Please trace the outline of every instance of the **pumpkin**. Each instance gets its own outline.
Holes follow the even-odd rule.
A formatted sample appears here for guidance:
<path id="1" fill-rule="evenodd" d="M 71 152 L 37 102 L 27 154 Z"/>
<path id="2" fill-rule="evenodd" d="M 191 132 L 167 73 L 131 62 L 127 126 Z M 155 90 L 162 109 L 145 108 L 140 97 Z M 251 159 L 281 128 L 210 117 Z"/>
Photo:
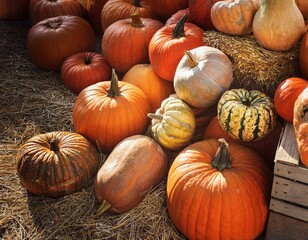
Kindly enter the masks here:
<path id="1" fill-rule="evenodd" d="M 217 107 L 217 115 L 222 128 L 230 134 L 234 139 L 247 142 L 254 141 L 261 139 L 268 135 L 273 130 L 276 123 L 276 113 L 273 101 L 271 98 L 264 93 L 257 90 L 235 89 L 225 91 L 219 100 Z"/>
<path id="2" fill-rule="evenodd" d="M 198 26 L 205 30 L 215 30 L 215 28 L 212 22 L 211 15 L 211 9 L 213 5 L 217 2 L 222 1 L 220 0 L 189 0 L 189 8 L 193 22 Z"/>
<path id="3" fill-rule="evenodd" d="M 110 25 L 105 31 L 103 35 L 101 45 L 103 54 L 111 66 L 119 72 L 123 73 L 127 72 L 130 68 L 137 64 L 145 63 L 149 63 L 148 48 L 151 39 L 155 32 L 163 26 L 161 22 L 153 19 L 147 18 L 141 18 L 137 12 L 132 14 L 130 18 L 120 20 Z"/>
<path id="4" fill-rule="evenodd" d="M 226 1 L 221 1 L 217 2 L 212 6 L 211 11 L 211 19 L 215 29 L 221 32 L 232 35 L 239 35 L 250 34 L 252 30 L 252 23 L 254 15 L 260 6 L 260 0 L 230 0 Z"/>
<path id="5" fill-rule="evenodd" d="M 308 116 L 307 112 L 308 106 L 308 88 L 305 88 L 299 95 L 295 102 L 294 107 L 294 114 L 293 123 L 298 150 L 300 158 L 300 160 L 307 168 L 308 166 Z"/>
<path id="6" fill-rule="evenodd" d="M 189 23 L 193 23 L 191 18 L 191 14 L 190 13 L 189 8 L 187 8 L 179 10 L 166 20 L 165 24 L 166 26 L 170 25 L 175 24 L 185 15 L 187 16 L 186 22 Z"/>
<path id="7" fill-rule="evenodd" d="M 37 135 L 27 140 L 19 149 L 16 156 L 17 164 L 17 172 L 21 182 L 29 192 L 38 195 L 42 195 L 50 197 L 58 197 L 76 192 L 89 183 L 98 171 L 100 162 L 99 154 L 97 150 L 86 138 L 79 134 L 71 132 L 55 131 Z"/>
<path id="8" fill-rule="evenodd" d="M 294 104 L 299 95 L 308 85 L 308 81 L 302 78 L 296 77 L 291 77 L 282 81 L 278 86 L 275 91 L 274 96 L 274 102 L 275 108 L 279 116 L 283 118 L 285 121 L 289 122 L 293 122 L 294 112 Z"/>
<path id="9" fill-rule="evenodd" d="M 298 7 L 304 18 L 304 19 L 308 19 L 308 2 L 305 0 L 296 0 L 296 3 Z"/>
<path id="10" fill-rule="evenodd" d="M 62 64 L 67 57 L 78 52 L 89 51 L 94 51 L 96 47 L 96 36 L 90 24 L 84 19 L 78 16 L 72 16 L 67 15 L 63 16 L 54 17 L 43 20 L 32 26 L 27 35 L 27 49 L 29 57 L 34 64 L 40 68 L 48 70 L 60 71 Z"/>
<path id="11" fill-rule="evenodd" d="M 101 33 L 103 32 L 101 22 L 101 13 L 104 6 L 108 0 L 87 0 L 87 4 L 86 7 L 88 14 L 89 21 L 92 27 L 96 33 Z"/>
<path id="12" fill-rule="evenodd" d="M 85 17 L 86 13 L 84 8 L 81 4 L 81 3 L 75 0 L 32 0 L 30 1 L 29 10 L 29 14 L 30 20 L 33 25 L 40 21 L 48 18 L 53 17 L 64 15 L 73 15 L 83 17 Z"/>
<path id="13" fill-rule="evenodd" d="M 140 88 L 146 95 L 150 103 L 151 108 L 150 112 L 155 112 L 161 105 L 162 101 L 174 92 L 173 84 L 160 78 L 153 70 L 151 64 L 136 64 L 126 72 L 122 79 L 122 81 L 131 83 Z"/>
<path id="14" fill-rule="evenodd" d="M 149 56 L 150 62 L 156 74 L 165 80 L 173 81 L 175 72 L 178 64 L 183 56 L 185 51 L 204 45 L 203 38 L 204 30 L 192 23 L 185 23 L 188 15 L 184 15 L 176 24 L 165 26 L 158 30 L 153 36 L 149 44 Z"/>
<path id="15" fill-rule="evenodd" d="M 99 144 L 101 151 L 109 154 L 115 146 L 121 141 L 126 138 L 133 135 L 145 133 L 149 123 L 147 115 L 150 110 L 150 104 L 144 93 L 141 89 L 130 83 L 119 81 L 114 69 L 112 72 L 112 77 L 110 81 L 99 82 L 84 89 L 78 94 L 74 104 L 72 116 L 73 124 L 76 132 L 86 137 L 94 143 Z"/>
<path id="16" fill-rule="evenodd" d="M 1 5 L 0 12 L 0 21 L 10 21 L 23 20 L 27 18 L 29 14 L 29 4 L 30 0 L 0 0 L 0 7 Z"/>
<path id="17" fill-rule="evenodd" d="M 138 204 L 142 202 L 148 192 L 159 184 L 167 175 L 167 156 L 159 144 L 155 142 L 152 138 L 142 135 L 134 135 L 124 139 L 115 147 L 99 170 L 94 183 L 96 199 L 102 203 L 97 213 L 99 215 L 108 210 L 110 212 L 119 214 L 127 212 L 135 208 Z"/>
<path id="18" fill-rule="evenodd" d="M 188 1 L 190 0 L 167 0 L 169 1 L 163 0 L 149 0 L 149 5 L 151 9 L 160 16 L 163 20 L 167 20 L 169 18 L 175 13 L 180 10 L 188 7 Z"/>
<path id="19" fill-rule="evenodd" d="M 210 139 L 197 142 L 188 146 L 177 155 L 170 168 L 167 180 L 167 208 L 170 218 L 180 232 L 181 232 L 189 239 L 255 239 L 262 233 L 266 226 L 269 209 L 269 199 L 270 195 L 272 174 L 262 158 L 254 151 L 241 145 L 233 143 L 228 143 L 223 139 Z"/>
<path id="20" fill-rule="evenodd" d="M 203 134 L 203 139 L 209 139 L 214 138 L 216 139 L 223 138 L 229 143 L 236 143 L 252 149 L 258 153 L 259 153 L 262 158 L 267 162 L 268 166 L 272 169 L 274 168 L 274 161 L 277 147 L 283 127 L 281 122 L 277 121 L 273 130 L 265 137 L 259 140 L 252 142 L 247 142 L 236 140 L 223 129 L 220 124 L 217 115 L 211 119 L 209 123 L 205 128 Z"/>
<path id="21" fill-rule="evenodd" d="M 308 79 L 308 70 L 307 65 L 308 67 L 308 31 L 306 31 L 303 35 L 300 43 L 299 50 L 298 60 L 299 62 L 300 76 L 305 79 Z"/>
<path id="22" fill-rule="evenodd" d="M 104 32 L 107 28 L 109 26 L 113 23 L 119 20 L 125 19 L 130 17 L 133 13 L 137 12 L 139 13 L 139 17 L 144 18 L 149 18 L 153 19 L 158 20 L 160 21 L 160 17 L 149 7 L 149 5 L 148 1 L 142 0 L 111 0 L 107 1 L 103 8 L 101 12 L 101 25 Z"/>
<path id="23" fill-rule="evenodd" d="M 287 0 L 283 1 L 277 0 L 263 0 L 258 10 L 255 14 L 252 25 L 253 34 L 258 43 L 263 47 L 270 50 L 279 51 L 287 51 L 296 46 L 305 31 L 305 24 L 303 16 L 299 10 L 294 0 Z"/>
<path id="24" fill-rule="evenodd" d="M 109 64 L 103 55 L 98 53 L 92 52 L 82 52 L 71 55 L 67 58 L 63 63 L 61 67 L 61 77 L 63 82 L 65 86 L 75 93 L 78 94 L 85 88 L 91 85 L 101 81 L 105 81 L 110 80 L 111 76 L 111 68 Z"/>
<path id="25" fill-rule="evenodd" d="M 230 88 L 233 77 L 233 71 L 232 64 L 227 55 L 218 49 L 213 47 L 201 46 L 185 52 L 185 54 L 180 61 L 177 66 L 173 82 L 175 91 L 177 95 L 191 106 L 201 108 L 209 107 L 217 103 L 223 93 Z"/>
<path id="26" fill-rule="evenodd" d="M 154 139 L 163 147 L 169 150 L 178 150 L 182 148 L 188 144 L 192 139 L 195 133 L 196 123 L 194 113 L 190 107 L 186 103 L 180 99 L 174 94 L 172 94 L 162 102 L 161 107 L 157 109 L 155 113 L 149 113 L 148 116 L 152 119 L 151 124 L 151 132 Z"/>

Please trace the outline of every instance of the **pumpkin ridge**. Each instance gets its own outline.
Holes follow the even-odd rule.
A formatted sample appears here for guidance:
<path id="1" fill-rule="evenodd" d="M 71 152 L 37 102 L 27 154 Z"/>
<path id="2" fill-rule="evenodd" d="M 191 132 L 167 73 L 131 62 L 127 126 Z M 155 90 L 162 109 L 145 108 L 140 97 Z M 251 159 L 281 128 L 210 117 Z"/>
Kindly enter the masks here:
<path id="1" fill-rule="evenodd" d="M 248 110 L 248 107 L 246 107 L 244 113 L 243 111 L 243 115 L 239 118 L 241 119 L 240 124 L 240 128 L 238 133 L 236 134 L 238 135 L 240 140 L 243 141 L 244 137 L 243 139 L 243 133 L 245 129 L 245 125 L 244 123 L 246 114 Z"/>

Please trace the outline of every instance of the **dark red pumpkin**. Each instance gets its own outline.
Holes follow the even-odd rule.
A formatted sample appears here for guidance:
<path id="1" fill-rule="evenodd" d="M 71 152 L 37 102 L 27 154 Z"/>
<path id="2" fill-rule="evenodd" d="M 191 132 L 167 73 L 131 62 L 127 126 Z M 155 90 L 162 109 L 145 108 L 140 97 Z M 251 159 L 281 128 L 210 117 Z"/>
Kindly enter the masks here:
<path id="1" fill-rule="evenodd" d="M 29 15 L 29 4 L 30 0 L 0 0 L 0 21 L 11 21 L 22 20 L 26 19 Z"/>
<path id="2" fill-rule="evenodd" d="M 149 4 L 152 10 L 153 9 L 162 19 L 166 20 L 172 16 L 173 14 L 182 9 L 184 9 L 188 7 L 188 0 L 149 0 Z"/>
<path id="3" fill-rule="evenodd" d="M 101 22 L 101 13 L 104 6 L 108 0 L 88 0 L 87 3 L 87 10 L 90 24 L 91 24 L 95 32 L 100 33 L 102 33 L 103 32 Z"/>
<path id="4" fill-rule="evenodd" d="M 96 47 L 96 36 L 90 24 L 84 19 L 78 16 L 72 16 L 66 15 L 46 19 L 41 21 L 36 24 L 29 30 L 27 38 L 27 48 L 30 59 L 37 67 L 47 70 L 59 71 L 64 60 L 71 55 L 79 52 L 90 51 L 94 51 Z"/>
<path id="5" fill-rule="evenodd" d="M 184 8 L 186 9 L 182 9 L 173 14 L 171 17 L 166 20 L 165 24 L 166 26 L 170 25 L 175 24 L 185 15 L 187 16 L 186 23 L 193 23 L 192 20 L 190 13 L 190 12 L 189 8 Z"/>
<path id="6" fill-rule="evenodd" d="M 62 65 L 61 70 L 61 75 L 63 83 L 72 91 L 77 94 L 82 90 L 87 87 L 98 82 L 102 81 L 106 81 L 110 80 L 111 76 L 111 67 L 103 55 L 98 53 L 92 52 L 83 52 L 77 53 L 72 55 L 65 60 Z"/>

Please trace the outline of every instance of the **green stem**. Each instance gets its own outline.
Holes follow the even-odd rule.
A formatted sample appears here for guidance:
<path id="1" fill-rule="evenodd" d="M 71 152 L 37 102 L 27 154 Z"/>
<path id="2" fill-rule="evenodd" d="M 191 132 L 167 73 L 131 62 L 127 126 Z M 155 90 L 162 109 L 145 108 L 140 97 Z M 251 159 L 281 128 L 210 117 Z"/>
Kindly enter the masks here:
<path id="1" fill-rule="evenodd" d="M 172 39 L 184 37 L 185 36 L 184 29 L 185 24 L 187 17 L 187 16 L 185 13 L 182 18 L 178 21 L 174 29 L 173 30 L 172 35 Z"/>
<path id="2" fill-rule="evenodd" d="M 118 77 L 115 71 L 115 69 L 112 69 L 112 76 L 110 82 L 110 89 L 109 87 L 107 96 L 110 97 L 115 97 L 120 95 L 120 92 L 118 84 Z"/>
<path id="3" fill-rule="evenodd" d="M 231 168 L 231 160 L 228 143 L 227 143 L 225 139 L 221 138 L 222 139 L 218 139 L 219 143 L 219 145 L 217 151 L 212 159 L 211 164 L 214 167 L 221 171 L 226 168 Z"/>

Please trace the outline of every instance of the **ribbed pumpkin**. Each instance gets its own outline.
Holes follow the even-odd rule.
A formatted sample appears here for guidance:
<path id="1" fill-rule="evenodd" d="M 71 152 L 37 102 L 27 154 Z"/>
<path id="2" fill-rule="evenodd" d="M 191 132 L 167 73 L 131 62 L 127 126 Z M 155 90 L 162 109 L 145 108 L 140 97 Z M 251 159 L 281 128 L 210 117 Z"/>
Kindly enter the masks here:
<path id="1" fill-rule="evenodd" d="M 191 141 L 193 136 L 195 132 L 196 124 L 194 113 L 190 107 L 186 103 L 180 99 L 174 94 L 172 94 L 162 102 L 161 107 L 157 109 L 155 113 L 149 113 L 148 116 L 152 119 L 151 124 L 151 130 L 153 138 L 157 141 L 160 145 L 169 150 L 178 150 L 184 147 Z"/>
<path id="2" fill-rule="evenodd" d="M 29 8 L 29 12 L 30 20 L 33 25 L 40 21 L 48 18 L 53 17 L 64 15 L 73 15 L 83 17 L 85 17 L 86 13 L 85 9 L 84 8 L 81 4 L 81 3 L 75 0 L 31 0 L 30 3 Z"/>
<path id="3" fill-rule="evenodd" d="M 67 58 L 63 63 L 61 67 L 61 76 L 62 80 L 66 87 L 67 87 L 73 92 L 78 94 L 85 88 L 91 85 L 101 81 L 106 81 L 110 80 L 111 76 L 111 67 L 103 55 L 95 52 L 81 52 L 72 55 Z"/>
<path id="4" fill-rule="evenodd" d="M 185 22 L 188 23 L 193 23 L 191 18 L 191 14 L 190 13 L 189 8 L 184 8 L 186 9 L 182 9 L 173 14 L 171 17 L 166 20 L 165 24 L 166 26 L 170 25 L 175 24 L 185 15 L 187 16 L 187 18 Z"/>
<path id="5" fill-rule="evenodd" d="M 266 226 L 268 214 L 268 209 L 271 186 L 271 182 L 272 174 L 262 158 L 252 150 L 241 145 L 232 143 L 228 144 L 223 140 L 211 139 L 198 142 L 189 146 L 179 153 L 173 162 L 168 174 L 167 185 L 167 206 L 169 215 L 172 221 L 179 230 L 189 239 L 255 239 L 262 233 Z"/>
<path id="6" fill-rule="evenodd" d="M 121 141 L 126 138 L 133 135 L 145 133 L 149 123 L 149 120 L 147 114 L 150 110 L 150 104 L 143 91 L 134 85 L 126 82 L 118 81 L 118 77 L 113 69 L 113 72 L 111 80 L 97 83 L 90 86 L 81 91 L 77 97 L 74 104 L 72 116 L 73 122 L 76 132 L 82 134 L 94 143 L 98 144 L 103 152 L 108 153 Z"/>
<path id="7" fill-rule="evenodd" d="M 163 0 L 149 0 L 149 4 L 151 9 L 159 15 L 163 20 L 167 20 L 170 17 L 175 13 L 180 10 L 188 7 L 188 4 L 189 0 L 167 0 L 169 1 Z"/>
<path id="8" fill-rule="evenodd" d="M 89 21 L 91 25 L 96 33 L 101 33 L 103 32 L 101 22 L 101 13 L 104 6 L 108 0 L 87 0 L 87 3 L 86 8 L 88 13 Z"/>
<path id="9" fill-rule="evenodd" d="M 217 108 L 217 115 L 222 128 L 230 134 L 234 139 L 247 142 L 254 141 L 261 139 L 268 135 L 273 130 L 276 123 L 276 116 L 277 114 L 275 109 L 273 100 L 264 93 L 257 90 L 235 89 L 231 89 L 224 93 L 219 100 Z"/>
<path id="10" fill-rule="evenodd" d="M 233 72 L 232 63 L 226 54 L 214 47 L 202 46 L 185 52 L 185 54 L 180 61 L 177 66 L 173 82 L 175 91 L 177 95 L 191 106 L 201 108 L 209 107 L 217 103 L 223 93 L 230 88 L 233 78 Z"/>
<path id="11" fill-rule="evenodd" d="M 32 26 L 27 35 L 27 50 L 30 58 L 33 63 L 41 69 L 59 71 L 66 58 L 76 53 L 86 51 L 94 51 L 96 48 L 96 36 L 90 24 L 84 19 L 78 16 L 72 16 L 67 15 L 63 16 L 54 17 L 43 20 Z"/>
<path id="12" fill-rule="evenodd" d="M 138 12 L 132 14 L 130 18 L 119 20 L 108 27 L 105 31 L 103 35 L 101 45 L 103 54 L 111 66 L 119 72 L 124 73 L 128 71 L 132 67 L 137 64 L 145 63 L 149 63 L 148 49 L 150 41 L 155 32 L 163 26 L 161 22 L 153 19 L 147 18 L 140 18 Z"/>
<path id="13" fill-rule="evenodd" d="M 259 9 L 261 0 L 230 0 L 226 1 L 221 1 L 217 2 L 212 6 L 211 11 L 211 19 L 215 29 L 219 31 L 227 34 L 236 35 L 242 35 L 251 33 L 252 29 L 252 24 L 253 18 L 257 10 Z"/>
<path id="14" fill-rule="evenodd" d="M 17 172 L 22 184 L 32 193 L 38 195 L 43 195 L 51 197 L 58 197 L 75 192 L 79 190 L 93 179 L 99 168 L 100 160 L 98 151 L 86 138 L 79 134 L 71 132 L 66 132 L 56 131 L 37 135 L 27 140 L 19 149 L 17 155 Z"/>
<path id="15" fill-rule="evenodd" d="M 10 21 L 23 20 L 29 16 L 29 4 L 30 0 L 0 0 L 0 21 Z"/>
<path id="16" fill-rule="evenodd" d="M 142 135 L 134 135 L 123 140 L 114 148 L 98 172 L 97 176 L 94 183 L 96 199 L 102 203 L 98 212 L 98 216 L 107 210 L 114 213 L 124 213 L 134 208 L 140 203 L 142 202 L 148 192 L 161 182 L 167 176 L 167 156 L 166 154 L 158 143 L 150 137 Z"/>
<path id="17" fill-rule="evenodd" d="M 130 17 L 132 13 L 138 12 L 140 17 L 143 18 L 148 18 L 155 19 L 160 21 L 161 20 L 159 16 L 149 7 L 149 5 L 148 1 L 144 0 L 111 0 L 107 1 L 103 8 L 101 12 L 101 23 L 103 31 L 104 31 L 113 23 L 119 20 L 125 19 Z"/>
<path id="18" fill-rule="evenodd" d="M 149 47 L 149 57 L 154 71 L 162 78 L 169 81 L 173 81 L 175 72 L 178 64 L 186 51 L 204 45 L 203 38 L 204 30 L 192 23 L 185 23 L 188 15 L 184 15 L 176 24 L 165 26 L 158 30 L 153 36 L 150 42 Z"/>

